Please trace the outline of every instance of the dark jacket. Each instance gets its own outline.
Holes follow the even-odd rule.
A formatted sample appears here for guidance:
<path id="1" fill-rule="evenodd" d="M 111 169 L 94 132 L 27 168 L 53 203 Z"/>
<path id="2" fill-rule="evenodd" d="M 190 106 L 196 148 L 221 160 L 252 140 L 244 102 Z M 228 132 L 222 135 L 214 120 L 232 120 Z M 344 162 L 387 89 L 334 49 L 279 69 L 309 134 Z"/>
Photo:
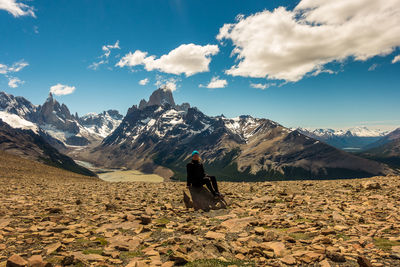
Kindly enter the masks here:
<path id="1" fill-rule="evenodd" d="M 203 184 L 202 181 L 203 179 L 206 175 L 202 163 L 198 161 L 193 160 L 186 165 L 187 171 L 187 185 L 189 186 L 191 185 L 196 186 L 200 186 Z"/>

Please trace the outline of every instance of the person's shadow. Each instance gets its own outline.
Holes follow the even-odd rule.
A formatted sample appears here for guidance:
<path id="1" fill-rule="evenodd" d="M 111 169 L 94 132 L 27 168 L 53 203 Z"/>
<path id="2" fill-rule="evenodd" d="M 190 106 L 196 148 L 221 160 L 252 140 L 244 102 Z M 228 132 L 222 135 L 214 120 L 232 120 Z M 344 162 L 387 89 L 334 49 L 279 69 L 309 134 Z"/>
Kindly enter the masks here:
<path id="1" fill-rule="evenodd" d="M 190 196 L 186 194 L 185 190 L 183 191 L 184 195 L 184 202 L 186 207 L 189 208 L 193 208 L 196 210 L 201 209 L 205 211 L 208 211 L 212 209 L 223 209 L 227 208 L 227 204 L 225 200 L 222 198 L 215 198 L 211 192 L 203 186 L 201 187 L 196 187 L 190 186 L 189 189 Z"/>

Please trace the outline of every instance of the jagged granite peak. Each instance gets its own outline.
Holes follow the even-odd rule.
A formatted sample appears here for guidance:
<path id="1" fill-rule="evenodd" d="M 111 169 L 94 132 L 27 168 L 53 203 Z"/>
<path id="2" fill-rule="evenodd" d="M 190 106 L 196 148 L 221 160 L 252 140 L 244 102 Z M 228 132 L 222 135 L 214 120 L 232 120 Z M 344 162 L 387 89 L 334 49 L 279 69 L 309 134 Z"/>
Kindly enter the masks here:
<path id="1" fill-rule="evenodd" d="M 173 96 L 172 91 L 170 90 L 166 87 L 161 87 L 153 92 L 149 98 L 148 102 L 147 100 L 142 99 L 139 104 L 139 109 L 142 109 L 148 106 L 156 105 L 158 106 L 162 106 L 168 104 L 172 107 L 175 107 L 175 102 Z"/>
<path id="2" fill-rule="evenodd" d="M 98 114 L 94 113 L 89 113 L 79 118 L 80 123 L 90 132 L 100 136 L 103 138 L 107 136 L 116 129 L 121 122 L 124 117 L 116 110 L 108 110 Z"/>
<path id="3" fill-rule="evenodd" d="M 37 122 L 41 125 L 45 127 L 54 127 L 55 129 L 69 132 L 73 134 L 79 133 L 79 126 L 75 118 L 70 112 L 68 108 L 65 104 L 60 105 L 60 103 L 55 99 L 53 97 L 52 93 L 49 93 L 49 97 L 48 97 L 43 105 L 38 107 L 37 118 Z"/>

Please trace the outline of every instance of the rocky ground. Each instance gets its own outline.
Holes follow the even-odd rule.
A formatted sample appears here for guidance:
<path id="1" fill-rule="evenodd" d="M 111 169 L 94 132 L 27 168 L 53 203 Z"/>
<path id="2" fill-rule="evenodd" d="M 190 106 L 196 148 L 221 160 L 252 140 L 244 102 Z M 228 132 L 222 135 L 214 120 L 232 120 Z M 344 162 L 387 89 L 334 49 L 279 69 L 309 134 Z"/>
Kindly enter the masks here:
<path id="1" fill-rule="evenodd" d="M 227 209 L 214 210 L 207 212 L 185 208 L 182 197 L 185 184 L 172 182 L 158 183 L 133 182 L 129 183 L 109 183 L 94 179 L 67 178 L 48 175 L 44 178 L 26 175 L 23 171 L 13 175 L 0 172 L 0 266 L 49 266 L 53 265 L 68 266 L 172 266 L 176 265 L 203 266 L 281 266 L 289 265 L 322 266 L 400 266 L 400 177 L 379 177 L 355 180 L 240 183 L 221 182 L 220 187 L 229 205 Z"/>

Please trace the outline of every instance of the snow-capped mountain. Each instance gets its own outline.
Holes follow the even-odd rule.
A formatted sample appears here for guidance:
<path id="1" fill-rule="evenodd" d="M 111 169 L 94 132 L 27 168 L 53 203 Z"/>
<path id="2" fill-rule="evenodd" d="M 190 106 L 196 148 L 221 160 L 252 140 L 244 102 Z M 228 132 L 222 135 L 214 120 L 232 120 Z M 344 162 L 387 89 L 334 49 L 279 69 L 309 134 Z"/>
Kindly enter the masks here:
<path id="1" fill-rule="evenodd" d="M 118 127 L 124 117 L 116 110 L 109 110 L 99 114 L 95 113 L 89 113 L 79 118 L 79 122 L 91 133 L 95 135 L 98 135 L 104 138 L 114 131 Z"/>
<path id="2" fill-rule="evenodd" d="M 204 114 L 198 109 L 187 104 L 185 109 L 180 105 L 176 105 L 173 100 L 171 92 L 166 92 L 164 88 L 160 88 L 151 95 L 149 101 L 142 100 L 138 108 L 135 104 L 130 108 L 121 123 L 116 130 L 104 139 L 101 144 L 86 155 L 86 160 L 108 167 L 128 167 L 137 169 L 147 172 L 154 172 L 166 177 L 172 176 L 178 179 L 184 179 L 186 163 L 190 157 L 190 153 L 195 149 L 200 151 L 208 170 L 223 179 L 235 180 L 252 179 L 256 180 L 273 179 L 313 177 L 317 178 L 336 177 L 358 177 L 388 173 L 387 167 L 381 164 L 354 156 L 306 136 L 297 131 L 292 131 L 271 120 L 246 116 L 240 116 L 236 118 L 226 118 L 222 116 L 211 117 Z"/>
<path id="3" fill-rule="evenodd" d="M 33 105 L 33 104 L 23 97 L 18 96 L 16 97 L 10 94 L 8 94 L 4 92 L 0 92 L 0 111 L 6 112 L 6 113 L 18 115 L 20 117 L 27 120 L 34 120 L 37 108 L 37 106 Z"/>
<path id="4" fill-rule="evenodd" d="M 394 168 L 400 169 L 400 128 L 398 128 L 393 131 L 389 133 L 382 138 L 376 142 L 369 145 L 359 155 L 363 157 L 385 163 Z"/>
<path id="5" fill-rule="evenodd" d="M 0 92 L 0 117 L 5 122 L 14 128 L 31 129 L 44 138 L 52 145 L 59 149 L 66 149 L 70 146 L 85 146 L 93 142 L 100 141 L 117 127 L 123 117 L 116 111 L 111 110 L 98 114 L 91 114 L 79 118 L 77 114 L 73 115 L 65 104 L 60 104 L 50 93 L 44 104 L 38 106 L 34 105 L 23 97 L 15 97 L 4 92 Z"/>
<path id="6" fill-rule="evenodd" d="M 359 127 L 352 127 L 354 128 L 336 130 L 332 129 L 318 129 L 296 128 L 291 130 L 296 130 L 307 136 L 321 141 L 338 148 L 350 151 L 356 151 L 360 150 L 369 145 L 377 141 L 387 134 L 389 132 L 376 129 L 370 129 L 364 126 Z"/>
<path id="7" fill-rule="evenodd" d="M 83 167 L 76 164 L 73 159 L 61 153 L 47 142 L 45 138 L 43 137 L 44 133 L 29 122 L 14 114 L 4 112 L 0 112 L 2 116 L 0 119 L 0 150 L 12 154 L 16 155 L 46 164 L 81 174 L 91 176 L 96 176 L 93 172 Z M 12 128 L 9 123 L 14 124 Z"/>
<path id="8" fill-rule="evenodd" d="M 27 120 L 22 117 L 15 114 L 6 112 L 4 111 L 0 111 L 0 118 L 1 120 L 14 128 L 22 129 L 27 130 L 31 130 L 36 133 L 38 134 L 39 132 L 39 127 L 35 124 L 30 121 Z"/>
<path id="9" fill-rule="evenodd" d="M 337 130 L 331 129 L 328 128 L 324 129 L 321 128 L 312 130 L 312 129 L 303 128 L 299 127 L 294 129 L 301 131 L 308 132 L 315 135 L 316 136 L 326 137 L 335 136 L 348 136 L 369 137 L 381 137 L 387 134 L 389 132 L 378 129 L 371 129 L 367 127 L 363 126 L 359 126 L 361 127 L 355 127 L 347 129 L 341 129 Z"/>

